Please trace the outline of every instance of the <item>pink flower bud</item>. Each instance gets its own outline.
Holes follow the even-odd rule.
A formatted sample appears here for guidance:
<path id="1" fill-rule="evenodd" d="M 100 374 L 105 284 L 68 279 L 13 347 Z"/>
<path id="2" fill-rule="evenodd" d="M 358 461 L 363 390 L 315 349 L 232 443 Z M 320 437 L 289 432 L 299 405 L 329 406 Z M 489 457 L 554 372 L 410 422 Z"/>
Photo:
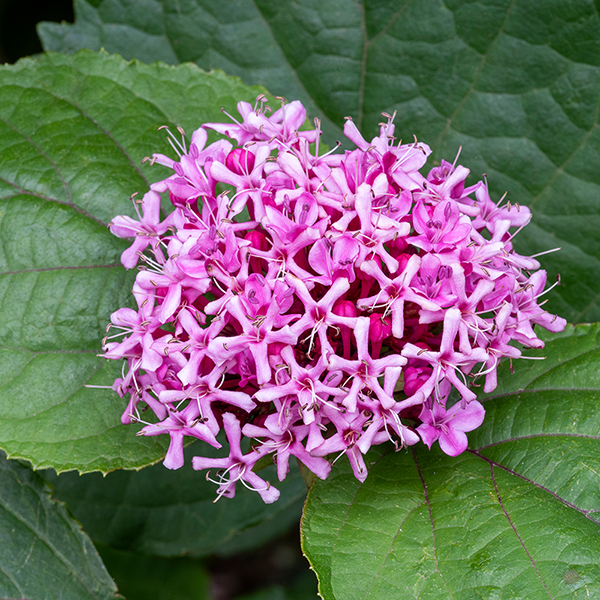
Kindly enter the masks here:
<path id="1" fill-rule="evenodd" d="M 225 163 L 227 168 L 234 173 L 238 175 L 248 175 L 254 169 L 255 161 L 255 156 L 250 151 L 239 148 L 236 148 L 227 155 Z"/>

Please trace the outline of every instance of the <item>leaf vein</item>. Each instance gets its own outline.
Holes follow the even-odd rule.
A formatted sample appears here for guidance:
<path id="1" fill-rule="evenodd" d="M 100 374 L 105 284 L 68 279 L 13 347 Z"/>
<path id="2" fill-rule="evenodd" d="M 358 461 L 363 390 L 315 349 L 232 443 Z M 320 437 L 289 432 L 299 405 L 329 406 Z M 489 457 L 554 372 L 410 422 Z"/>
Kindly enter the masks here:
<path id="1" fill-rule="evenodd" d="M 477 448 L 471 451 L 476 452 L 505 443 L 529 439 L 533 439 L 545 437 L 571 437 L 595 440 L 600 440 L 600 436 L 589 435 L 573 433 L 536 433 L 538 434 L 533 434 L 509 438 L 488 444 Z"/>
<path id="2" fill-rule="evenodd" d="M 64 102 L 73 108 L 92 123 L 105 135 L 109 138 L 122 153 L 132 166 L 138 173 L 148 187 L 149 183 L 139 168 L 125 149 L 115 137 L 79 105 L 72 101 L 62 96 L 56 94 L 52 91 L 44 87 L 37 89 L 42 89 L 51 96 Z M 101 79 L 107 81 L 137 98 L 145 101 L 152 105 L 164 115 L 163 111 L 153 103 L 135 93 L 131 88 L 124 86 L 114 79 L 100 75 L 95 75 L 96 79 Z M 66 190 L 70 200 L 70 193 L 65 182 Z M 61 179 L 64 183 L 64 179 L 61 176 Z M 60 175 L 57 169 L 57 173 Z"/>
<path id="3" fill-rule="evenodd" d="M 106 223 L 91 214 L 76 204 L 71 201 L 66 201 L 55 198 L 53 198 L 22 188 L 15 183 L 8 180 L 0 176 L 0 181 L 3 181 L 18 190 L 21 194 L 30 195 L 51 202 L 56 202 L 56 203 L 71 207 L 81 214 L 89 218 L 106 227 Z M 16 196 L 11 196 L 12 198 Z"/>
<path id="4" fill-rule="evenodd" d="M 398 9 L 381 30 L 371 38 L 368 42 L 369 46 L 380 37 L 384 36 L 387 32 L 398 19 L 407 8 L 411 4 L 412 0 L 406 0 L 402 6 Z M 366 0 L 362 0 L 363 7 Z"/>
<path id="5" fill-rule="evenodd" d="M 63 185 L 69 204 L 72 204 L 71 194 L 66 181 L 58 168 L 57 164 L 43 151 L 41 147 L 37 144 L 26 134 L 20 130 L 13 124 L 9 121 L 3 118 L 0 118 L 7 126 L 20 135 L 32 146 L 36 149 L 38 153 L 48 161 L 59 178 Z"/>
<path id="6" fill-rule="evenodd" d="M 537 202 L 543 193 L 555 182 L 559 175 L 563 173 L 565 167 L 575 155 L 587 142 L 596 128 L 598 122 L 600 111 L 600 93 L 596 103 L 596 107 L 594 123 L 587 132 L 586 132 L 581 141 L 565 159 L 561 165 L 557 167 L 553 175 L 543 187 L 528 203 L 530 207 L 533 207 Z"/>
<path id="7" fill-rule="evenodd" d="M 118 263 L 112 263 L 114 264 L 94 265 L 68 266 L 51 267 L 41 268 L 35 268 L 13 271 L 0 272 L 0 276 L 9 275 L 14 275 L 28 273 L 36 273 L 49 271 L 72 270 L 86 269 L 105 268 L 109 268 L 122 267 L 122 265 Z"/>
<path id="8" fill-rule="evenodd" d="M 14 580 L 12 576 L 0 565 L 0 573 L 3 573 L 10 582 L 14 585 L 17 590 L 21 595 L 22 598 L 25 598 L 25 594 L 23 589 L 21 587 L 16 580 Z"/>
<path id="9" fill-rule="evenodd" d="M 503 32 L 507 24 L 510 15 L 515 5 L 516 0 L 512 0 L 510 5 L 507 10 L 505 18 L 496 35 L 488 47 L 487 51 L 483 56 L 481 61 L 475 73 L 472 81 L 465 95 L 458 104 L 454 111 L 448 119 L 444 128 L 440 133 L 432 145 L 434 148 L 438 146 L 442 139 L 450 129 L 453 121 L 459 113 L 474 90 L 477 82 L 482 73 L 487 61 L 492 48 Z"/>
<path id="10" fill-rule="evenodd" d="M 443 583 L 449 594 L 451 599 L 453 599 L 453 595 L 449 588 L 447 583 L 440 570 L 437 555 L 436 533 L 431 504 L 429 498 L 426 484 L 423 476 L 420 467 L 414 447 L 412 450 L 413 457 L 419 477 L 422 483 L 424 493 L 425 501 L 428 507 L 432 530 L 432 534 L 434 554 L 434 559 L 436 567 L 436 571 L 439 575 Z"/>
<path id="11" fill-rule="evenodd" d="M 589 516 L 589 513 L 595 511 L 587 511 L 580 508 L 560 496 L 555 492 L 536 482 L 513 470 L 482 455 L 476 451 L 468 450 L 468 452 L 487 462 L 492 470 L 493 481 L 497 491 L 496 483 L 493 474 L 493 468 L 497 467 L 516 477 L 551 495 L 562 503 L 580 513 L 590 520 L 600 526 L 600 521 L 598 521 Z"/>
<path id="12" fill-rule="evenodd" d="M 600 348 L 596 347 L 589 349 L 563 360 L 558 364 L 549 367 L 534 377 L 527 383 L 525 388 L 490 396 L 487 398 L 482 398 L 481 401 L 485 401 L 524 393 L 528 393 L 542 391 L 576 391 L 580 390 L 584 391 L 588 390 L 593 391 L 598 391 L 598 388 L 535 388 L 531 388 L 532 384 L 537 380 L 550 373 L 555 369 L 563 367 L 570 362 L 593 352 L 597 352 Z"/>
<path id="13" fill-rule="evenodd" d="M 270 35 L 273 42 L 276 45 L 285 64 L 301 89 L 306 95 L 313 102 L 317 109 L 321 111 L 322 115 L 335 127 L 339 130 L 339 126 L 332 121 L 315 99 L 308 91 L 306 87 L 300 78 L 295 68 L 293 68 L 286 54 L 274 35 L 271 27 L 268 21 L 261 11 L 256 1 L 257 0 L 251 0 L 255 7 L 258 15 L 263 22 Z"/>
<path id="14" fill-rule="evenodd" d="M 24 364 L 22 366 L 18 371 L 11 371 L 12 376 L 8 379 L 0 386 L 0 390 L 1 389 L 7 386 L 21 375 L 23 372 L 31 363 L 34 360 L 35 356 L 31 356 L 28 361 Z"/>
<path id="15" fill-rule="evenodd" d="M 402 527 L 408 518 L 417 510 L 428 503 L 425 499 L 424 501 L 418 504 L 412 509 L 408 512 L 398 527 L 396 532 L 393 537 L 391 543 L 390 548 L 384 559 L 380 568 L 369 587 L 366 591 L 364 598 L 368 598 L 369 594 L 375 583 L 379 578 L 390 556 L 398 534 L 402 531 Z"/>
<path id="16" fill-rule="evenodd" d="M 550 593 L 537 567 L 533 558 L 527 549 L 505 507 L 499 492 L 497 483 L 494 472 L 494 465 L 489 460 L 490 464 L 491 477 L 494 487 L 497 500 L 509 524 L 530 561 L 538 577 L 549 597 L 554 600 L 553 596 Z"/>

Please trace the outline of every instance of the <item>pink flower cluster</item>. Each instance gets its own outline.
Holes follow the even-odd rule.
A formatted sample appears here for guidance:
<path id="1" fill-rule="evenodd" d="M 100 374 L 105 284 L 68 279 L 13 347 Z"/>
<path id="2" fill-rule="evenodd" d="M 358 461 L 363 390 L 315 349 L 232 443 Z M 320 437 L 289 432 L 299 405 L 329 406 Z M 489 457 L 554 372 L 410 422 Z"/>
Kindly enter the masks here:
<path id="1" fill-rule="evenodd" d="M 532 217 L 527 207 L 491 201 L 485 181 L 466 187 L 468 169 L 444 162 L 424 176 L 420 172 L 431 150 L 423 143 L 395 144 L 393 118 L 387 115 L 379 136 L 367 143 L 349 118 L 343 132 L 357 147 L 355 151 L 319 153 L 320 128 L 299 132 L 307 116 L 300 102 L 285 103 L 271 115 L 261 96 L 255 106 L 240 101 L 241 122 L 206 124 L 193 133 L 189 147 L 170 136 L 179 160 L 156 154 L 151 158 L 174 172 L 134 203 L 143 210 L 139 220 L 120 215 L 109 224 L 114 235 L 135 240 L 121 257 L 125 268 L 139 268 L 133 291 L 139 310 L 121 308 L 111 316 L 113 334 L 104 339 L 105 357 L 125 360 L 126 367 L 113 389 L 130 400 L 121 420 L 145 424 L 139 435 L 170 434 L 170 446 L 163 464 L 172 470 L 183 466 L 183 437 L 192 435 L 219 449 L 218 433 L 224 428 L 230 451 L 225 458 L 193 458 L 194 469 L 215 469 L 219 496 L 234 496 L 237 481 L 258 492 L 266 503 L 275 501 L 280 493 L 253 470 L 260 457 L 272 454 L 280 481 L 286 477 L 292 455 L 320 478 L 328 477 L 331 457 L 346 455 L 358 480 L 368 477 L 364 456 L 372 445 L 390 441 L 400 448 L 422 440 L 430 447 L 437 440 L 445 453 L 455 456 L 467 449 L 467 433 L 481 425 L 485 412 L 471 388 L 484 378 L 485 393 L 496 388 L 496 369 L 502 357 L 517 358 L 522 352 L 509 342 L 536 349 L 543 346 L 532 326 L 561 331 L 566 321 L 544 311 L 537 299 L 544 293 L 546 274 L 535 259 L 515 253 L 512 238 Z M 175 209 L 164 219 L 160 213 L 162 193 L 167 193 Z M 143 421 L 138 410 L 140 402 L 153 411 L 156 422 Z M 209 128 L 234 140 L 222 139 L 206 146 Z M 461 399 L 447 408 L 446 404 L 453 387 Z"/>

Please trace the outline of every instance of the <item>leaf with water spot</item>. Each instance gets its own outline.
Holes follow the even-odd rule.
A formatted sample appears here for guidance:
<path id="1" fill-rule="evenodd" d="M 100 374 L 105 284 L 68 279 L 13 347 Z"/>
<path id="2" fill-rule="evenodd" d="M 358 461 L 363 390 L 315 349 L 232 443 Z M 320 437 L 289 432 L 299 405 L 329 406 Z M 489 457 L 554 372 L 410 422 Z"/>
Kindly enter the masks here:
<path id="1" fill-rule="evenodd" d="M 219 120 L 222 106 L 233 112 L 239 99 L 252 100 L 263 89 L 249 88 L 236 79 L 217 72 L 208 75 L 192 64 L 175 67 L 125 62 L 121 57 L 84 51 L 71 57 L 52 54 L 0 68 L 0 329 L 0 446 L 9 456 L 28 459 L 36 467 L 106 471 L 118 468 L 137 468 L 156 462 L 164 454 L 168 440 L 135 437 L 135 427 L 120 426 L 120 415 L 126 403 L 110 390 L 88 388 L 84 385 L 110 385 L 120 373 L 120 366 L 97 357 L 111 312 L 132 302 L 131 289 L 134 276 L 120 265 L 120 254 L 129 244 L 113 236 L 105 226 L 115 214 L 132 214 L 131 194 L 146 191 L 150 182 L 166 175 L 165 169 L 141 164 L 143 157 L 157 151 L 169 152 L 164 133 L 157 130 L 160 125 L 182 126 L 191 131 L 204 122 Z"/>
<path id="2" fill-rule="evenodd" d="M 559 271 L 565 284 L 552 294 L 548 308 L 573 322 L 600 321 L 600 236 L 600 128 L 600 21 L 598 3 L 591 0 L 479 0 L 304 0 L 221 0 L 75 0 L 76 24 L 42 23 L 38 29 L 45 49 L 69 52 L 83 47 L 113 51 L 146 61 L 161 60 L 171 63 L 192 61 L 204 68 L 221 68 L 251 84 L 262 84 L 273 93 L 305 102 L 311 115 L 321 117 L 329 146 L 340 138 L 344 116 L 351 116 L 369 139 L 374 135 L 382 111 L 396 112 L 396 136 L 410 140 L 415 135 L 434 147 L 434 159 L 452 159 L 462 144 L 461 160 L 477 177 L 487 172 L 492 197 L 499 199 L 506 190 L 511 203 L 532 206 L 534 221 L 515 238 L 518 251 L 533 254 L 560 246 L 563 251 L 541 258 L 552 280 Z"/>
<path id="3" fill-rule="evenodd" d="M 395 453 L 381 446 L 368 455 L 369 475 L 363 485 L 354 479 L 348 465 L 339 460 L 327 482 L 315 482 L 306 504 L 302 528 L 304 550 L 320 579 L 320 591 L 325 600 L 443 599 L 464 598 L 533 600 L 600 596 L 600 414 L 597 409 L 600 398 L 600 325 L 569 327 L 565 333 L 549 336 L 546 348 L 536 354 L 547 356 L 546 361 L 519 361 L 512 376 L 508 364 L 501 365 L 498 390 L 481 398 L 487 413 L 483 427 L 469 434 L 470 449 L 458 458 L 449 458 L 436 448 L 430 452 L 421 446 Z"/>

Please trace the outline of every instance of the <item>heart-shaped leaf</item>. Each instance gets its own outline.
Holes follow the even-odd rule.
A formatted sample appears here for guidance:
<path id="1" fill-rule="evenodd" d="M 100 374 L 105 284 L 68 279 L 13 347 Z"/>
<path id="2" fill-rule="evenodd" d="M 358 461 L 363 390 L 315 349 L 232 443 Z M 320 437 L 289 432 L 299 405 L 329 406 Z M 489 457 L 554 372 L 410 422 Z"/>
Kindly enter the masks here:
<path id="1" fill-rule="evenodd" d="M 111 312 L 131 302 L 132 275 L 120 267 L 119 256 L 128 245 L 114 237 L 105 226 L 115 214 L 133 213 L 131 194 L 146 191 L 150 178 L 159 179 L 162 167 L 141 166 L 143 157 L 155 151 L 169 151 L 164 134 L 156 129 L 165 124 L 196 129 L 202 122 L 219 120 L 221 106 L 233 112 L 237 101 L 254 99 L 261 89 L 245 87 L 239 80 L 220 73 L 206 74 L 193 65 L 174 67 L 126 62 L 119 57 L 85 51 L 72 57 L 51 55 L 0 68 L 0 286 L 0 445 L 10 456 L 29 459 L 35 467 L 106 471 L 118 468 L 138 468 L 157 461 L 165 452 L 165 439 L 136 438 L 134 427 L 120 426 L 120 415 L 127 403 L 110 390 L 87 388 L 83 385 L 111 385 L 121 368 L 96 356 Z"/>
<path id="2" fill-rule="evenodd" d="M 193 61 L 205 69 L 220 68 L 250 84 L 262 83 L 273 93 L 306 102 L 310 114 L 321 116 L 330 146 L 340 137 L 343 118 L 350 115 L 370 140 L 383 111 L 396 112 L 396 136 L 409 140 L 415 135 L 434 147 L 436 158 L 452 159 L 462 144 L 461 161 L 477 175 L 487 172 L 491 193 L 498 198 L 507 190 L 510 203 L 532 206 L 535 219 L 515 240 L 520 251 L 534 254 L 561 246 L 563 251 L 541 259 L 553 278 L 559 271 L 565 284 L 552 296 L 548 308 L 573 322 L 600 321 L 600 279 L 596 276 L 600 259 L 599 229 L 600 225 L 600 137 L 598 128 L 600 85 L 600 24 L 597 1 L 500 0 L 476 2 L 457 0 L 335 0 L 331 1 L 205 0 L 75 0 L 76 25 L 45 23 L 38 27 L 45 49 L 69 52 L 83 47 L 113 51 L 148 62 L 159 59 L 170 63 Z"/>
<path id="3" fill-rule="evenodd" d="M 41 477 L 17 462 L 9 460 L 0 451 L 0 598 L 27 598 L 31 600 L 115 600 L 116 587 L 87 535 L 82 532 L 80 526 L 71 516 L 64 505 L 50 499 L 50 490 Z"/>
<path id="4" fill-rule="evenodd" d="M 546 361 L 520 361 L 511 378 L 508 364 L 501 365 L 501 387 L 483 399 L 487 417 L 481 429 L 470 434 L 470 450 L 457 458 L 446 457 L 439 451 L 420 448 L 395 453 L 383 448 L 368 455 L 369 475 L 364 485 L 355 480 L 349 467 L 340 460 L 327 482 L 316 481 L 309 494 L 303 519 L 303 548 L 320 579 L 320 592 L 326 600 L 382 599 L 505 598 L 526 599 L 592 597 L 600 596 L 600 414 L 597 409 L 600 398 L 600 325 L 571 327 L 559 336 L 547 336 Z"/>

